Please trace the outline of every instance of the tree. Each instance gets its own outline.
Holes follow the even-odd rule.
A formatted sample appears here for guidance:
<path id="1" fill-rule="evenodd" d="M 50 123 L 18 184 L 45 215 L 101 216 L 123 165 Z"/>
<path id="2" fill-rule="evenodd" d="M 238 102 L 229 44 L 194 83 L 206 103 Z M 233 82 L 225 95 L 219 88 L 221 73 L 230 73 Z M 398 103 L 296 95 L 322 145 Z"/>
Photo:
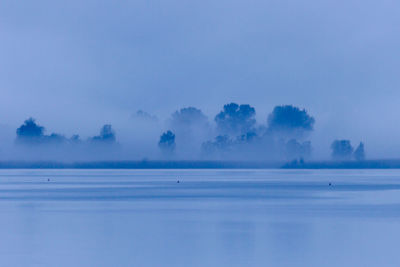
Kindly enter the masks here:
<path id="1" fill-rule="evenodd" d="M 285 133 L 293 137 L 301 135 L 305 132 L 310 132 L 313 130 L 315 119 L 309 115 L 304 109 L 302 110 L 297 107 L 290 105 L 286 105 L 282 106 L 276 106 L 273 111 L 268 117 L 268 131 L 273 132 Z"/>
<path id="2" fill-rule="evenodd" d="M 206 139 L 211 135 L 211 131 L 208 119 L 201 110 L 194 107 L 185 107 L 178 110 L 171 114 L 171 118 L 168 122 L 168 127 L 176 136 L 176 140 L 179 144 L 176 151 L 177 154 L 186 158 L 194 156 L 200 152 L 202 142 Z"/>
<path id="3" fill-rule="evenodd" d="M 160 137 L 159 143 L 158 144 L 161 150 L 164 152 L 170 153 L 174 151 L 175 149 L 175 134 L 169 130 L 168 131 L 163 133 Z"/>
<path id="4" fill-rule="evenodd" d="M 110 124 L 106 124 L 101 128 L 100 133 L 98 136 L 95 136 L 89 139 L 93 142 L 96 142 L 107 143 L 111 144 L 116 142 L 116 137 L 115 132 Z"/>
<path id="5" fill-rule="evenodd" d="M 182 127 L 180 126 L 186 127 L 190 126 L 194 124 L 203 124 L 207 123 L 207 118 L 200 109 L 198 109 L 194 107 L 187 107 L 180 109 L 180 110 L 173 113 L 171 122 L 172 126 L 177 128 Z"/>
<path id="6" fill-rule="evenodd" d="M 68 140 L 63 135 L 55 133 L 51 133 L 50 135 L 44 135 L 45 128 L 37 124 L 33 118 L 28 118 L 30 119 L 25 120 L 24 124 L 19 127 L 16 131 L 17 137 L 17 141 L 24 144 L 39 144 L 43 145 L 52 144 L 60 144 L 65 142 Z"/>
<path id="7" fill-rule="evenodd" d="M 44 132 L 45 128 L 37 124 L 36 125 L 35 119 L 31 118 L 25 120 L 23 125 L 20 126 L 16 131 L 17 137 L 17 141 L 28 142 L 40 142 L 44 135 Z"/>
<path id="8" fill-rule="evenodd" d="M 364 145 L 361 141 L 359 145 L 354 152 L 354 158 L 359 161 L 361 161 L 365 160 L 365 156 Z"/>
<path id="9" fill-rule="evenodd" d="M 236 135 L 245 134 L 253 129 L 256 123 L 255 116 L 256 113 L 254 108 L 247 104 L 241 105 L 234 103 L 229 103 L 231 104 L 224 105 L 223 109 L 220 113 L 216 115 L 215 120 L 219 131 L 224 134 L 229 134 Z"/>
<path id="10" fill-rule="evenodd" d="M 332 158 L 336 160 L 347 160 L 351 159 L 353 152 L 353 148 L 349 140 L 336 140 L 331 144 L 332 154 Z"/>
<path id="11" fill-rule="evenodd" d="M 44 137 L 46 142 L 46 143 L 57 144 L 63 143 L 67 141 L 67 138 L 61 134 L 53 133 L 49 135 Z"/>

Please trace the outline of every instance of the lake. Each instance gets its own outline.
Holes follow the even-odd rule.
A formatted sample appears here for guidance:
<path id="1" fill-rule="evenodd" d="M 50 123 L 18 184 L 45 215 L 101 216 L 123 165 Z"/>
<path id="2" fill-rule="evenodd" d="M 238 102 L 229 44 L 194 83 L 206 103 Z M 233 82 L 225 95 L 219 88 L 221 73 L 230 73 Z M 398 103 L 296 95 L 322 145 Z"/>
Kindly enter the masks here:
<path id="1" fill-rule="evenodd" d="M 400 170 L 199 170 L 16 170 L 0 170 L 0 266 L 400 266 L 400 256 L 397 246 L 400 242 Z"/>

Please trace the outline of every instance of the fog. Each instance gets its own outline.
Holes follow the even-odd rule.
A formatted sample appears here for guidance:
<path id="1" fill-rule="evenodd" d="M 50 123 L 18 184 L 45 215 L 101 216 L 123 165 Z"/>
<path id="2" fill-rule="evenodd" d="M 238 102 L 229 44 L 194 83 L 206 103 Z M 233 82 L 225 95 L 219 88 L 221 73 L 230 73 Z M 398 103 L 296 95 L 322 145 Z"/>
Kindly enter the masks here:
<path id="1" fill-rule="evenodd" d="M 139 110 L 126 119 L 124 123 L 120 118 L 117 129 L 111 124 L 105 124 L 99 128 L 98 133 L 90 136 L 83 136 L 76 132 L 69 136 L 63 133 L 57 133 L 53 132 L 34 118 L 27 118 L 14 132 L 9 143 L 1 153 L 1 160 L 46 161 L 66 161 L 121 160 L 208 160 L 263 161 L 267 162 L 278 161 L 301 161 L 323 160 L 327 158 L 314 153 L 313 138 L 314 127 L 316 120 L 307 110 L 291 105 L 281 105 L 274 108 L 265 120 L 260 121 L 256 120 L 256 109 L 248 104 L 238 104 L 233 102 L 225 104 L 217 114 L 211 119 L 199 109 L 194 107 L 185 107 L 177 110 L 163 121 L 156 116 L 147 111 Z M 365 149 L 362 141 L 355 150 L 350 141 L 346 139 L 340 140 L 335 139 L 330 146 L 332 160 L 365 160 Z"/>
<path id="2" fill-rule="evenodd" d="M 251 159 L 290 158 L 299 152 L 307 154 L 311 143 L 310 159 L 332 159 L 331 145 L 336 140 L 350 140 L 354 152 L 361 141 L 365 146 L 366 158 L 400 158 L 400 127 L 398 122 L 400 91 L 400 77 L 397 73 L 400 66 L 399 2 L 393 1 L 249 1 L 144 1 L 140 0 L 117 3 L 106 1 L 55 1 L 41 0 L 22 4 L 15 1 L 5 0 L 0 5 L 0 159 L 63 159 L 67 160 L 118 159 L 219 159 L 240 158 Z M 306 131 L 289 143 L 268 133 L 268 119 L 275 106 L 292 105 L 306 110 L 315 120 L 312 131 Z M 69 145 L 44 144 L 29 149 L 16 144 L 16 131 L 30 116 L 45 128 L 44 135 L 58 134 L 68 139 L 78 133 L 82 142 L 77 150 Z M 223 129 L 214 119 L 229 102 L 254 107 L 255 113 L 249 122 L 254 131 L 238 134 Z M 208 119 L 202 123 L 175 124 L 173 114 L 189 107 L 197 108 Z M 89 139 L 99 135 L 103 125 L 111 125 L 116 137 L 114 144 L 98 151 L 98 146 L 90 145 Z M 159 144 L 161 134 L 169 130 L 175 134 L 175 149 L 168 155 L 161 151 Z M 212 151 L 215 146 L 229 146 L 228 152 L 204 153 L 205 142 Z"/>

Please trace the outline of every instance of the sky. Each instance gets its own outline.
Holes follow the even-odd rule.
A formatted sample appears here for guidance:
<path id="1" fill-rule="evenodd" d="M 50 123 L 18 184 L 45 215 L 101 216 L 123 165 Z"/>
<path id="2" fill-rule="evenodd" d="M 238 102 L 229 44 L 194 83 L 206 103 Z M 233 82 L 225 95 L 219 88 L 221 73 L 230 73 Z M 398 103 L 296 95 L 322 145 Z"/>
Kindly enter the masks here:
<path id="1" fill-rule="evenodd" d="M 350 139 L 355 145 L 363 140 L 369 158 L 389 158 L 400 157 L 400 126 L 398 116 L 400 112 L 400 76 L 398 72 L 400 68 L 400 1 L 330 1 L 318 0 L 296 1 L 223 0 L 181 1 L 99 1 L 51 0 L 23 1 L 1 0 L 0 6 L 0 150 L 5 153 L 15 137 L 15 130 L 28 117 L 34 117 L 51 132 L 59 132 L 68 136 L 77 133 L 84 137 L 96 135 L 103 124 L 112 123 L 121 142 L 134 143 L 147 133 L 131 117 L 139 108 L 155 115 L 162 121 L 166 121 L 175 110 L 191 105 L 199 108 L 212 120 L 226 103 L 235 102 L 255 106 L 258 123 L 266 123 L 268 115 L 276 105 L 291 104 L 304 108 L 316 119 L 315 130 L 312 134 L 313 147 L 317 155 L 324 157 L 329 154 L 329 146 L 333 139 Z"/>

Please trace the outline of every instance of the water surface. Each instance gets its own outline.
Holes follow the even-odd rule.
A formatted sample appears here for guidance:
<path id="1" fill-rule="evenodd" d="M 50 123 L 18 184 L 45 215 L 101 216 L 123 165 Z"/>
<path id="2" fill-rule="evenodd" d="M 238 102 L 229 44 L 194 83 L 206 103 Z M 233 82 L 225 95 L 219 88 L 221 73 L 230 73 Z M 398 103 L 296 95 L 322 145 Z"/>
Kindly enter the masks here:
<path id="1" fill-rule="evenodd" d="M 400 170 L 0 170 L 0 266 L 400 266 L 398 247 L 400 240 Z"/>

